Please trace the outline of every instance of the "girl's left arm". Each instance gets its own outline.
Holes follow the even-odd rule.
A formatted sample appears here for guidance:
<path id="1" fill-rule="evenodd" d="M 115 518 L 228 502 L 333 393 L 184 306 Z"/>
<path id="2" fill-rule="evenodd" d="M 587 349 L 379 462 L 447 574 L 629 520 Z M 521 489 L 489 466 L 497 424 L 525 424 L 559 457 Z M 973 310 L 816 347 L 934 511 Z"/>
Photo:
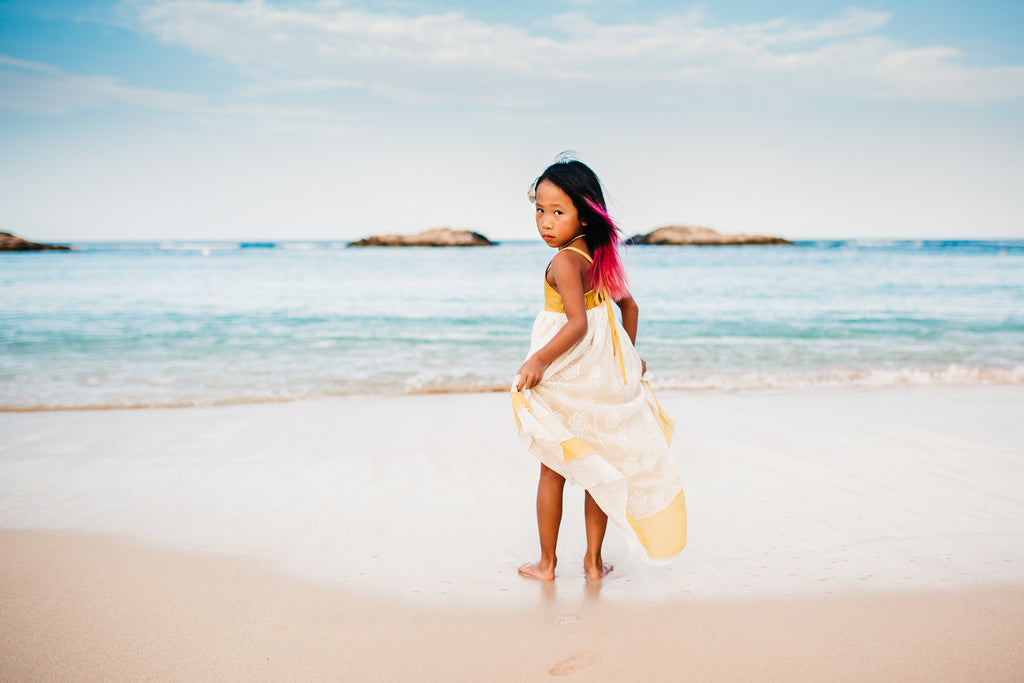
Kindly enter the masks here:
<path id="1" fill-rule="evenodd" d="M 631 342 L 635 347 L 638 324 L 639 312 L 637 303 L 628 293 L 625 297 L 616 302 L 621 311 L 622 319 L 622 325 L 630 339 Z"/>
<path id="2" fill-rule="evenodd" d="M 616 302 L 621 311 L 623 327 L 629 337 L 631 342 L 635 348 L 639 314 L 637 302 L 629 295 Z M 647 364 L 645 360 L 641 359 L 641 374 L 646 373 Z"/>

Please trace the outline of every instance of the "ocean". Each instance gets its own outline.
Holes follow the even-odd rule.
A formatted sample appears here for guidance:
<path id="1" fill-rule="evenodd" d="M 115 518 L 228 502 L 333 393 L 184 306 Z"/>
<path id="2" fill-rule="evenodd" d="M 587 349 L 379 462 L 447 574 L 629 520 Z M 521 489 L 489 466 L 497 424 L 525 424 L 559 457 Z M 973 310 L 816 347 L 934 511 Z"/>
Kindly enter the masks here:
<path id="1" fill-rule="evenodd" d="M 497 391 L 507 389 L 527 351 L 532 320 L 543 303 L 542 273 L 553 252 L 540 241 L 506 242 L 491 248 L 346 248 L 343 242 L 269 242 L 74 243 L 75 252 L 0 253 L 0 411 L 208 405 L 293 400 L 340 395 Z M 632 291 L 640 306 L 638 345 L 656 389 L 706 390 L 949 384 L 1024 384 L 1024 241 L 844 241 L 803 241 L 792 247 L 628 247 L 627 259 Z"/>

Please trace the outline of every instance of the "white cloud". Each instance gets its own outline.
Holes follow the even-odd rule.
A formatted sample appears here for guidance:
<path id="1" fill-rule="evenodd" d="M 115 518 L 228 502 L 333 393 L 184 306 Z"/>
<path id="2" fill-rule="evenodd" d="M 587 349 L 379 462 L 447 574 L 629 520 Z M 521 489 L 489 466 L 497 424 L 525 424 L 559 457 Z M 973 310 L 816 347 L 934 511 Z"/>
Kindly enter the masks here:
<path id="1" fill-rule="evenodd" d="M 349 81 L 341 79 L 317 77 L 300 79 L 277 79 L 269 78 L 253 84 L 242 87 L 237 91 L 239 95 L 246 97 L 260 97 L 270 95 L 325 92 L 349 88 L 366 87 L 363 83 L 356 81 Z"/>
<path id="2" fill-rule="evenodd" d="M 884 27 L 890 19 L 889 13 L 852 8 L 848 8 L 843 15 L 835 19 L 829 19 L 810 25 L 782 22 L 774 22 L 773 30 L 764 32 L 771 34 L 775 43 L 784 44 L 792 44 L 809 41 L 841 38 L 861 34 Z"/>
<path id="3" fill-rule="evenodd" d="M 18 59 L 0 55 L 0 109 L 35 114 L 65 114 L 78 109 L 100 108 L 115 105 L 127 105 L 155 109 L 181 109 L 192 105 L 196 101 L 190 96 L 128 86 L 109 76 L 97 75 L 73 75 L 46 64 Z"/>
<path id="4" fill-rule="evenodd" d="M 414 16 L 340 8 L 330 3 L 282 7 L 259 0 L 238 3 L 209 0 L 154 0 L 129 3 L 138 29 L 234 66 L 246 82 L 216 99 L 130 86 L 110 76 L 71 74 L 48 65 L 5 57 L 0 58 L 0 108 L 29 113 L 64 114 L 75 110 L 120 105 L 191 113 L 200 116 L 250 117 L 262 127 L 343 130 L 346 125 L 326 104 L 318 108 L 253 106 L 259 99 L 278 95 L 319 94 L 348 91 L 406 103 L 474 107 L 479 115 L 521 115 L 534 117 L 550 106 L 553 95 L 575 103 L 601 98 L 642 104 L 695 96 L 706 98 L 790 97 L 803 95 L 973 103 L 1024 98 L 1024 66 L 969 67 L 962 52 L 948 47 L 899 45 L 881 34 L 890 17 L 886 13 L 854 9 L 812 24 L 779 19 L 759 23 L 716 25 L 699 9 L 640 23 L 599 24 L 581 12 L 542 19 L 529 27 L 485 23 L 457 12 Z"/>
<path id="5" fill-rule="evenodd" d="M 230 63 L 251 80 L 329 82 L 335 87 L 367 87 L 376 95 L 403 101 L 466 104 L 496 108 L 536 106 L 536 93 L 554 85 L 572 96 L 585 96 L 600 85 L 604 92 L 643 97 L 646 86 L 656 99 L 689 94 L 731 97 L 749 90 L 780 95 L 823 94 L 842 97 L 906 99 L 971 103 L 1024 97 L 1024 66 L 969 67 L 954 48 L 904 46 L 882 35 L 890 15 L 856 8 L 812 24 L 781 19 L 749 24 L 715 25 L 700 11 L 661 17 L 646 23 L 607 24 L 594 22 L 583 13 L 550 17 L 529 28 L 481 22 L 458 12 L 412 16 L 339 8 L 333 5 L 278 6 L 259 0 L 238 3 L 207 0 L 155 0 L 133 4 L 139 27 L 168 43 L 180 45 Z"/>
<path id="6" fill-rule="evenodd" d="M 0 110 L 29 114 L 59 116 L 85 109 L 97 109 L 121 106 L 171 112 L 186 116 L 199 123 L 229 120 L 240 121 L 252 128 L 265 131 L 314 130 L 321 134 L 342 134 L 348 131 L 347 123 L 337 113 L 321 108 L 265 105 L 246 101 L 212 101 L 192 95 L 128 86 L 109 76 L 70 74 L 51 65 L 0 55 Z M 307 92 L 338 87 L 338 83 L 321 79 L 309 79 L 305 81 L 286 83 L 266 82 L 251 88 L 251 92 L 243 91 L 242 95 L 258 96 L 283 92 Z"/>

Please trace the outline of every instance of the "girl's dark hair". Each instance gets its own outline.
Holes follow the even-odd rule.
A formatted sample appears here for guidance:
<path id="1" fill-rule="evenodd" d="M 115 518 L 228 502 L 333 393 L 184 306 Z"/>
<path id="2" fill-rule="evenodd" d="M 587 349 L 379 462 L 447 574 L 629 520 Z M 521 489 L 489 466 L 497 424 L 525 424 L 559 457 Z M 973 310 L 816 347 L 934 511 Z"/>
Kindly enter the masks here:
<path id="1" fill-rule="evenodd" d="M 533 186 L 534 191 L 541 182 L 547 180 L 558 187 L 570 197 L 578 213 L 588 247 L 593 256 L 594 261 L 591 267 L 594 289 L 604 291 L 612 300 L 617 301 L 628 295 L 628 285 L 619 248 L 623 241 L 623 234 L 608 214 L 600 182 L 597 176 L 586 164 L 572 158 L 561 158 L 546 169 L 537 179 Z"/>

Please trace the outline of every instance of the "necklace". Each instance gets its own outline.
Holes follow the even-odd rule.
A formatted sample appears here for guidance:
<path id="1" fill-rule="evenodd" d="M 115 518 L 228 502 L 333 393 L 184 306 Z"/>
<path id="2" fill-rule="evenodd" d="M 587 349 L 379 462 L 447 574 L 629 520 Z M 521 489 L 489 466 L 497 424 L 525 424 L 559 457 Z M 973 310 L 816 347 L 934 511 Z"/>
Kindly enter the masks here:
<path id="1" fill-rule="evenodd" d="M 564 244 L 560 247 L 559 246 L 559 250 L 565 249 L 569 245 L 573 242 L 583 237 L 585 237 L 585 233 L 581 233 L 575 237 Z"/>

